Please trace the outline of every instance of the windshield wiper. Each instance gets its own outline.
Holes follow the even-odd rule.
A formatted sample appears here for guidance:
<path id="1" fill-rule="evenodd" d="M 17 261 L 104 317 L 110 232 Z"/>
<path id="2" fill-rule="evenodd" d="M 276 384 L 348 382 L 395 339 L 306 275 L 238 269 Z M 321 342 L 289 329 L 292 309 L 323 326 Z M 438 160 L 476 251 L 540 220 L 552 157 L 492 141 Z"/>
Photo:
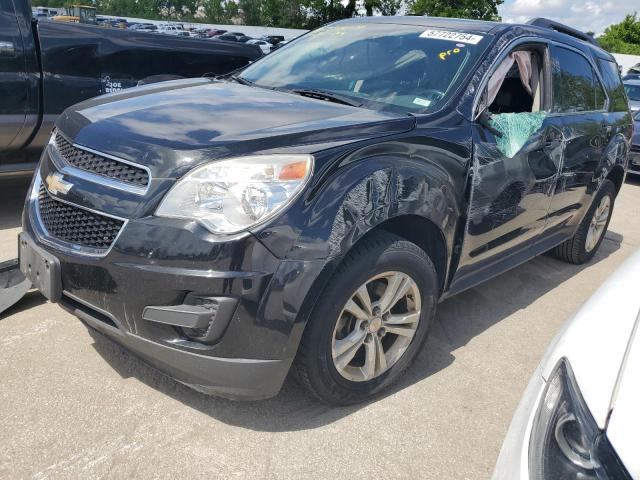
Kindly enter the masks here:
<path id="1" fill-rule="evenodd" d="M 346 105 L 356 107 L 361 107 L 363 103 L 354 102 L 354 101 L 344 96 L 330 92 L 314 89 L 292 89 L 288 91 L 304 96 Z"/>
<path id="2" fill-rule="evenodd" d="M 256 85 L 252 82 L 241 77 L 235 75 L 231 75 L 229 78 L 238 83 L 248 86 L 253 86 Z"/>

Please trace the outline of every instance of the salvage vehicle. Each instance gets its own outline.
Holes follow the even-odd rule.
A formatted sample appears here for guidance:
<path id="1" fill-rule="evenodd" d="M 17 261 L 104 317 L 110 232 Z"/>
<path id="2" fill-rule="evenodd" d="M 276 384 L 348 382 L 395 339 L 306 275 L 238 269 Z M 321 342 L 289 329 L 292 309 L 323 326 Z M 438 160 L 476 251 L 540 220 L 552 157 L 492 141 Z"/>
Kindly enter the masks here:
<path id="1" fill-rule="evenodd" d="M 44 295 L 176 379 L 200 391 L 233 398 L 264 398 L 276 395 L 291 368 L 314 396 L 333 404 L 348 404 L 373 398 L 397 379 L 424 345 L 438 302 L 549 250 L 559 258 L 578 265 L 590 261 L 602 243 L 626 171 L 632 122 L 615 60 L 587 35 L 544 19 L 523 25 L 423 17 L 371 17 L 338 22 L 312 32 L 228 77 L 168 82 L 89 100 L 68 109 L 58 119 L 27 196 L 19 244 L 21 270 Z"/>
<path id="2" fill-rule="evenodd" d="M 639 330 L 640 300 L 635 291 L 640 278 L 640 253 L 636 253 L 619 268 L 567 323 L 558 334 L 543 357 L 524 393 L 505 438 L 493 476 L 493 480 L 562 479 L 625 480 L 640 479 L 640 459 L 636 434 L 640 426 L 640 382 L 640 335 Z M 610 323 L 604 319 L 616 319 Z"/>
<path id="3" fill-rule="evenodd" d="M 141 81 L 148 84 L 150 78 L 185 77 L 199 77 L 205 74 L 225 74 L 248 64 L 262 55 L 260 47 L 199 40 L 154 36 L 133 30 L 108 29 L 94 25 L 32 20 L 31 6 L 27 0 L 0 1 L 0 141 L 0 175 L 31 175 L 48 140 L 55 119 L 67 107 L 89 98 L 135 86 Z"/>

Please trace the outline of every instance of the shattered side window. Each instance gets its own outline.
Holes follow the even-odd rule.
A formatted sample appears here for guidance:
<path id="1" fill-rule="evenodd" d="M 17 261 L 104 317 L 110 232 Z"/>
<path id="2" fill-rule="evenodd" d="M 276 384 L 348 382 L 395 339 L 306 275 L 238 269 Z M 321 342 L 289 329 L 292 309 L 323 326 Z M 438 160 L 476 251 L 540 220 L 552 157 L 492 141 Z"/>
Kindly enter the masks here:
<path id="1" fill-rule="evenodd" d="M 502 137 L 496 137 L 496 143 L 497 147 L 506 157 L 511 158 L 519 151 L 520 151 L 530 137 L 541 128 L 547 114 L 544 112 L 528 112 L 524 113 L 508 113 L 491 116 L 490 121 L 492 127 L 502 133 Z"/>

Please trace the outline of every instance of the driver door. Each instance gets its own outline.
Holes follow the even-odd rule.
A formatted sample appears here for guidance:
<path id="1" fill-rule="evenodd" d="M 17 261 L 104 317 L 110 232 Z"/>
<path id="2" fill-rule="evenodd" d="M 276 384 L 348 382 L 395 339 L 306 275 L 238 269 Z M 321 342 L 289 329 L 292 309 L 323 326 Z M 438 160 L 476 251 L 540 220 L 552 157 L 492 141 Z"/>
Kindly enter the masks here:
<path id="1" fill-rule="evenodd" d="M 468 210 L 463 242 L 457 270 L 451 285 L 452 292 L 464 290 L 533 256 L 533 247 L 544 229 L 563 155 L 562 126 L 559 118 L 545 115 L 548 102 L 548 77 L 545 73 L 548 65 L 547 45 L 535 45 L 545 63 L 541 68 L 539 94 L 541 99 L 537 114 L 544 118 L 539 128 L 529 135 L 517 150 L 505 152 L 504 143 L 500 143 L 494 127 L 495 114 L 491 114 L 491 119 L 479 117 L 472 125 L 473 153 Z M 509 143 L 511 133 L 501 132 L 505 142 Z M 509 112 L 515 124 L 518 117 Z M 525 116 L 533 113 L 522 111 Z"/>

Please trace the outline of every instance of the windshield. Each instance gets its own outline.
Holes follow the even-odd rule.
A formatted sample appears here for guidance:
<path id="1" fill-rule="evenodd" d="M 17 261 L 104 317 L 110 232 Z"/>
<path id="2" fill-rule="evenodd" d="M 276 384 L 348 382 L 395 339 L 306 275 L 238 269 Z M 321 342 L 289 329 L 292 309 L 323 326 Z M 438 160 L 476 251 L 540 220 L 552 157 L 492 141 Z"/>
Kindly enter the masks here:
<path id="1" fill-rule="evenodd" d="M 436 110 L 473 66 L 488 41 L 481 35 L 430 29 L 418 26 L 392 24 L 352 23 L 329 26 L 315 30 L 284 48 L 280 49 L 244 70 L 241 77 L 262 87 L 288 89 L 313 89 L 340 95 L 366 107 L 424 113 Z"/>
<path id="2" fill-rule="evenodd" d="M 626 93 L 629 100 L 636 101 L 640 101 L 640 85 L 637 85 L 625 84 L 624 87 Z"/>

